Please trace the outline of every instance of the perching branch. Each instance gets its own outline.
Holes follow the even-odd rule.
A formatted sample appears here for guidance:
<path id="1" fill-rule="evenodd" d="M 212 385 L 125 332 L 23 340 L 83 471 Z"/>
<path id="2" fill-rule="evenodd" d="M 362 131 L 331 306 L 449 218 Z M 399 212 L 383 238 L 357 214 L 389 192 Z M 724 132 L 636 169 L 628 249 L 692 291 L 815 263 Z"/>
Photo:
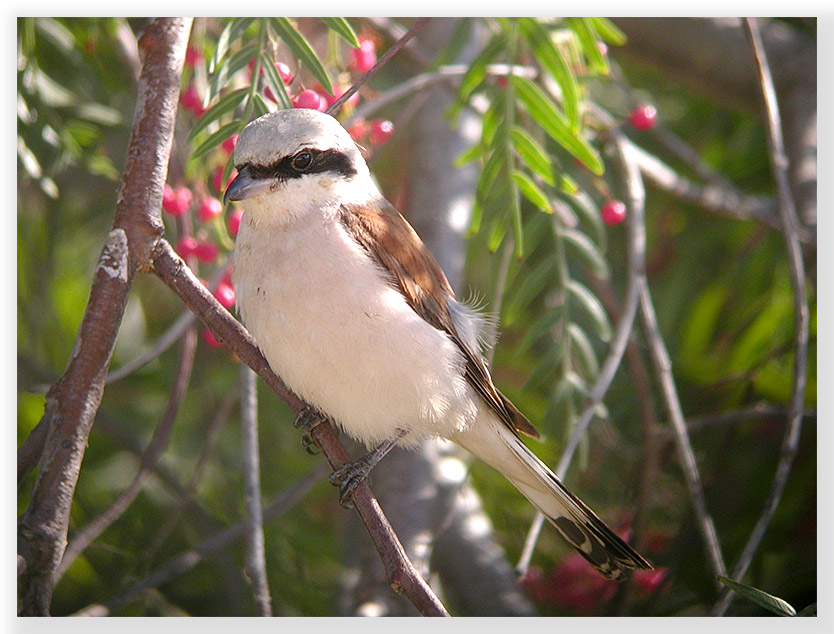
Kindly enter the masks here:
<path id="1" fill-rule="evenodd" d="M 761 514 L 732 573 L 732 579 L 740 580 L 748 568 L 780 501 L 797 452 L 802 423 L 807 371 L 809 332 L 809 316 L 806 293 L 805 275 L 798 233 L 799 223 L 788 174 L 788 162 L 785 151 L 777 99 L 769 65 L 756 18 L 747 18 L 745 23 L 755 56 L 766 112 L 769 148 L 772 174 L 777 186 L 777 194 L 793 287 L 795 344 L 792 391 L 790 400 L 788 426 L 781 446 L 780 457 L 772 483 Z M 712 613 L 722 615 L 728 608 L 734 593 L 726 588 Z"/>
<path id="2" fill-rule="evenodd" d="M 140 76 L 138 103 L 112 229 L 108 236 L 95 271 L 89 299 L 77 338 L 74 353 L 65 372 L 47 395 L 44 418 L 49 426 L 37 476 L 28 507 L 18 523 L 18 552 L 27 562 L 20 613 L 24 615 L 48 615 L 52 595 L 53 575 L 61 560 L 65 546 L 70 508 L 90 430 L 103 393 L 104 382 L 130 289 L 136 272 L 147 270 L 150 251 L 163 232 L 159 210 L 173 135 L 186 44 L 191 25 L 191 19 L 161 18 L 150 23 L 138 42 L 144 59 Z"/>
<path id="3" fill-rule="evenodd" d="M 272 370 L 245 328 L 225 310 L 165 240 L 159 240 L 153 255 L 153 270 L 211 330 L 217 339 L 229 345 L 242 361 L 256 372 L 277 395 L 296 413 L 305 405 Z M 446 615 L 445 609 L 429 587 L 410 562 L 366 483 L 361 483 L 353 494 L 354 507 L 361 517 L 383 561 L 389 580 L 396 591 L 405 594 L 424 615 Z M 311 435 L 315 443 L 335 471 L 351 459 L 331 425 L 321 424 L 314 428 Z"/>

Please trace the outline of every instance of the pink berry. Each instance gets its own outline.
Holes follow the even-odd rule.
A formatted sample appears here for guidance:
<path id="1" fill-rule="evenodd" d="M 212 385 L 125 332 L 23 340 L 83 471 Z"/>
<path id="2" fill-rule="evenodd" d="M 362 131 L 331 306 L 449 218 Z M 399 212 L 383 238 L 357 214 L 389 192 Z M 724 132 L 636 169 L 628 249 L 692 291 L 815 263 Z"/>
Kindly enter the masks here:
<path id="1" fill-rule="evenodd" d="M 369 39 L 360 39 L 360 46 L 351 51 L 352 61 L 352 67 L 358 74 L 365 74 L 373 67 L 377 60 L 376 53 L 376 46 L 373 40 Z"/>
<path id="2" fill-rule="evenodd" d="M 326 110 L 326 103 L 322 97 L 315 91 L 310 89 L 306 89 L 291 99 L 294 108 L 304 108 L 322 111 Z"/>
<path id="3" fill-rule="evenodd" d="M 369 127 L 363 118 L 358 118 L 349 126 L 347 130 L 355 142 L 361 142 L 369 132 Z"/>
<path id="4" fill-rule="evenodd" d="M 224 152 L 228 155 L 232 155 L 238 139 L 239 134 L 234 134 L 222 142 L 221 147 Z"/>
<path id="5" fill-rule="evenodd" d="M 203 200 L 197 211 L 197 215 L 202 222 L 207 222 L 222 214 L 223 210 L 222 203 L 217 199 L 213 197 L 205 197 Z"/>
<path id="6" fill-rule="evenodd" d="M 205 110 L 202 105 L 202 100 L 198 93 L 196 87 L 192 84 L 190 84 L 183 93 L 180 100 L 184 108 L 197 116 L 201 116 Z"/>
<path id="7" fill-rule="evenodd" d="M 638 130 L 644 131 L 653 128 L 657 122 L 657 111 L 654 106 L 646 104 L 638 107 L 633 110 L 630 115 L 629 120 L 632 126 Z"/>
<path id="8" fill-rule="evenodd" d="M 213 334 L 210 329 L 206 328 L 202 332 L 202 338 L 206 344 L 213 348 L 220 348 L 223 344 L 217 340 Z"/>
<path id="9" fill-rule="evenodd" d="M 506 75 L 502 75 L 497 77 L 496 82 L 498 86 L 502 88 L 506 88 L 508 83 L 508 78 Z"/>
<path id="10" fill-rule="evenodd" d="M 641 590 L 647 593 L 653 592 L 659 588 L 667 576 L 669 570 L 665 568 L 659 568 L 654 570 L 639 570 L 634 572 L 634 582 Z"/>
<path id="11" fill-rule="evenodd" d="M 393 133 L 393 126 L 392 122 L 385 120 L 377 120 L 371 123 L 370 136 L 370 144 L 373 146 L 381 145 L 389 140 Z"/>
<path id="12" fill-rule="evenodd" d="M 348 86 L 338 85 L 334 87 L 334 94 L 329 93 L 322 87 L 319 92 L 327 107 L 331 106 L 334 103 L 351 87 Z M 359 96 L 358 92 L 356 92 L 347 100 L 346 104 L 354 107 L 358 104 Z"/>
<path id="13" fill-rule="evenodd" d="M 211 184 L 214 190 L 220 193 L 224 193 L 225 189 L 231 181 L 236 176 L 237 172 L 233 169 L 224 186 L 223 177 L 224 167 L 221 165 L 216 168 L 212 174 L 211 179 Z"/>
<path id="14" fill-rule="evenodd" d="M 193 250 L 193 254 L 200 262 L 209 264 L 214 262 L 219 254 L 219 247 L 213 243 L 206 240 L 198 241 Z"/>
<path id="15" fill-rule="evenodd" d="M 162 207 L 164 211 L 169 211 L 174 203 L 176 197 L 173 188 L 166 184 L 164 186 L 162 200 Z"/>
<path id="16" fill-rule="evenodd" d="M 239 208 L 234 208 L 229 214 L 227 220 L 227 227 L 229 232 L 232 237 L 236 237 L 239 231 L 240 224 L 243 216 L 243 210 Z"/>
<path id="17" fill-rule="evenodd" d="M 166 201 L 166 193 L 163 191 L 163 210 L 172 216 L 176 217 L 180 217 L 187 213 L 190 208 L 192 200 L 192 193 L 187 187 L 180 186 L 168 193 Z"/>
<path id="18" fill-rule="evenodd" d="M 231 310 L 235 303 L 235 292 L 233 287 L 229 284 L 223 282 L 219 283 L 214 292 L 214 295 L 222 306 L 228 310 Z"/>
<path id="19" fill-rule="evenodd" d="M 185 63 L 186 67 L 193 68 L 199 63 L 203 60 L 203 55 L 199 49 L 193 45 L 189 45 L 186 50 Z"/>
<path id="20" fill-rule="evenodd" d="M 605 204 L 602 208 L 601 213 L 603 221 L 610 226 L 617 225 L 625 219 L 626 213 L 626 208 L 625 204 L 619 201 L 613 200 Z"/>
<path id="21" fill-rule="evenodd" d="M 293 77 L 289 67 L 285 64 L 279 61 L 276 65 L 276 69 L 282 81 L 285 85 L 289 85 L 292 81 Z"/>
<path id="22" fill-rule="evenodd" d="M 183 258 L 186 259 L 192 256 L 197 246 L 197 241 L 192 235 L 185 235 L 179 239 L 175 248 L 176 252 Z"/>

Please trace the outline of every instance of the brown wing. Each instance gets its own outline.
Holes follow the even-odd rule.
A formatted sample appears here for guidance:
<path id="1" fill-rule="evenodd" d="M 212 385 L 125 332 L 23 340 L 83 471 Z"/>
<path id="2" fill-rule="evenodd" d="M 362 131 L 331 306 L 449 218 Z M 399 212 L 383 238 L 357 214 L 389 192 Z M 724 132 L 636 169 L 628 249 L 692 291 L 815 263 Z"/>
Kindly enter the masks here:
<path id="1" fill-rule="evenodd" d="M 465 378 L 489 406 L 510 429 L 534 437 L 539 437 L 537 430 L 524 416 L 494 385 L 485 362 L 477 350 L 473 350 L 459 335 L 448 308 L 447 299 L 455 299 L 455 294 L 441 268 L 412 227 L 387 200 L 380 199 L 378 206 L 342 206 L 341 222 L 343 226 L 391 276 L 394 283 L 413 310 L 435 327 L 447 333 L 460 349 L 466 361 Z"/>

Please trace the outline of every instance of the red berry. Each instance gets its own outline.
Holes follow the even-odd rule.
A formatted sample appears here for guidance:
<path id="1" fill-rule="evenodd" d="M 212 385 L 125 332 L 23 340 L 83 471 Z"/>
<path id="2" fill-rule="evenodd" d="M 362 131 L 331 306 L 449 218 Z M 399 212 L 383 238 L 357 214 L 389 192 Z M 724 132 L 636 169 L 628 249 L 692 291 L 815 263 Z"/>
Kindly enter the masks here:
<path id="1" fill-rule="evenodd" d="M 227 220 L 227 227 L 229 232 L 232 237 L 236 237 L 238 233 L 240 225 L 243 215 L 243 210 L 239 208 L 234 208 L 229 214 Z"/>
<path id="2" fill-rule="evenodd" d="M 190 68 L 194 68 L 197 64 L 203 60 L 203 55 L 201 51 L 193 45 L 189 45 L 187 48 L 185 58 L 185 63 L 186 67 Z"/>
<path id="3" fill-rule="evenodd" d="M 207 222 L 222 214 L 223 210 L 222 204 L 218 199 L 211 197 L 205 197 L 197 211 L 197 215 L 202 222 Z"/>
<path id="4" fill-rule="evenodd" d="M 285 85 L 289 85 L 292 81 L 293 77 L 289 67 L 285 64 L 279 61 L 276 65 L 276 69 L 282 81 Z"/>
<path id="5" fill-rule="evenodd" d="M 306 89 L 291 99 L 294 108 L 304 108 L 322 111 L 326 110 L 326 101 L 315 91 L 310 89 Z"/>
<path id="6" fill-rule="evenodd" d="M 175 248 L 176 252 L 183 258 L 186 259 L 192 256 L 197 246 L 197 241 L 192 235 L 185 235 L 179 239 Z"/>
<path id="7" fill-rule="evenodd" d="M 363 118 L 358 118 L 349 126 L 347 130 L 355 142 L 361 142 L 368 133 L 369 127 Z"/>
<path id="8" fill-rule="evenodd" d="M 613 200 L 605 204 L 602 208 L 601 212 L 603 221 L 608 225 L 612 226 L 618 224 L 624 220 L 626 215 L 626 208 L 625 204 L 619 201 Z"/>
<path id="9" fill-rule="evenodd" d="M 655 107 L 647 104 L 648 105 L 642 105 L 634 109 L 630 114 L 629 121 L 634 128 L 643 131 L 653 128 L 657 122 L 657 111 Z"/>
<path id="10" fill-rule="evenodd" d="M 373 147 L 387 142 L 393 134 L 393 126 L 392 122 L 385 120 L 377 120 L 371 123 L 370 136 L 370 143 Z"/>
<path id="11" fill-rule="evenodd" d="M 323 88 L 320 89 L 319 93 L 324 100 L 327 107 L 331 106 L 334 103 L 351 87 L 349 86 L 338 85 L 334 87 L 334 94 L 329 93 Z M 345 104 L 354 107 L 358 104 L 359 98 L 358 92 L 354 92 Z"/>
<path id="12" fill-rule="evenodd" d="M 360 46 L 351 51 L 352 61 L 352 67 L 358 74 L 365 74 L 373 67 L 377 60 L 376 53 L 376 45 L 373 40 L 367 39 L 360 39 Z"/>
<path id="13" fill-rule="evenodd" d="M 163 190 L 163 210 L 172 216 L 176 217 L 180 217 L 187 213 L 190 208 L 192 200 L 192 193 L 188 188 L 180 186 L 167 193 Z"/>
<path id="14" fill-rule="evenodd" d="M 230 156 L 233 152 L 237 142 L 239 134 L 234 134 L 222 142 L 221 147 L 226 154 Z"/>
<path id="15" fill-rule="evenodd" d="M 193 84 L 190 84 L 183 93 L 181 97 L 181 103 L 185 109 L 190 111 L 197 116 L 201 116 L 205 111 L 202 104 L 202 100 Z"/>
<path id="16" fill-rule="evenodd" d="M 222 347 L 223 344 L 216 339 L 210 329 L 206 328 L 202 332 L 202 337 L 205 343 L 213 348 L 217 348 Z"/>
<path id="17" fill-rule="evenodd" d="M 220 282 L 214 291 L 214 295 L 222 306 L 230 311 L 235 304 L 235 292 L 233 286 L 227 283 Z"/>
<path id="18" fill-rule="evenodd" d="M 643 592 L 650 593 L 658 589 L 668 575 L 668 569 L 664 568 L 659 568 L 652 570 L 639 570 L 634 572 L 634 582 Z"/>
<path id="19" fill-rule="evenodd" d="M 506 75 L 502 75 L 497 77 L 496 82 L 498 86 L 502 88 L 506 88 L 508 83 L 508 78 Z"/>
<path id="20" fill-rule="evenodd" d="M 164 185 L 162 200 L 162 206 L 163 210 L 168 211 L 174 203 L 175 199 L 175 193 L 173 189 L 167 184 Z"/>
<path id="21" fill-rule="evenodd" d="M 193 250 L 193 254 L 200 262 L 207 263 L 213 263 L 219 254 L 219 247 L 213 243 L 206 240 L 198 241 Z"/>
<path id="22" fill-rule="evenodd" d="M 223 193 L 228 185 L 234 178 L 237 173 L 234 168 L 224 186 L 223 179 L 224 166 L 221 165 L 216 168 L 212 174 L 211 179 L 211 184 L 214 190 L 219 193 Z"/>

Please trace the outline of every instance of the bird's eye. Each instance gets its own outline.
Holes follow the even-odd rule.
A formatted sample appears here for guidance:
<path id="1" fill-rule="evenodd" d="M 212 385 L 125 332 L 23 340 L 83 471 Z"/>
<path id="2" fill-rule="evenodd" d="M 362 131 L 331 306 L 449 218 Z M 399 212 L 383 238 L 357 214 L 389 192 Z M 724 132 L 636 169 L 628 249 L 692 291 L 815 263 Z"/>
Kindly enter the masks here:
<path id="1" fill-rule="evenodd" d="M 292 167 L 297 171 L 302 172 L 306 170 L 311 166 L 312 162 L 312 155 L 308 150 L 303 150 L 294 156 L 292 160 Z"/>

